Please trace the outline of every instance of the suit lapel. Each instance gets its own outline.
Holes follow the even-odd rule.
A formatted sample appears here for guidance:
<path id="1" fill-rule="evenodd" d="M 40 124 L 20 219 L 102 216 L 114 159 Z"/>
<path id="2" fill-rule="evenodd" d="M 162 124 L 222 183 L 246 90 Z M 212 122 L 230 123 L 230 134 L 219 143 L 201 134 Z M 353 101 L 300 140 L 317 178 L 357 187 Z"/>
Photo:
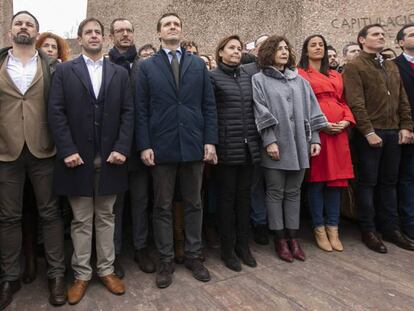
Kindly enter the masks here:
<path id="1" fill-rule="evenodd" d="M 6 56 L 6 58 L 3 63 L 0 69 L 0 77 L 7 83 L 17 92 L 20 94 L 21 94 L 20 90 L 17 87 L 12 80 L 8 72 L 7 71 L 7 65 L 9 58 L 9 56 Z"/>
<path id="2" fill-rule="evenodd" d="M 190 55 L 186 54 L 186 52 L 183 48 L 183 53 L 181 57 L 181 62 L 180 79 L 182 82 L 183 78 L 183 77 L 185 73 L 189 67 L 192 62 L 192 58 Z"/>
<path id="3" fill-rule="evenodd" d="M 87 89 L 91 96 L 95 98 L 95 97 L 91 81 L 90 79 L 88 70 L 84 61 L 82 55 L 73 61 L 74 66 L 72 68 L 75 74 L 80 80 L 86 89 Z"/>
<path id="4" fill-rule="evenodd" d="M 43 77 L 43 74 L 42 69 L 40 56 L 38 56 L 37 61 L 37 68 L 36 73 L 30 85 L 27 90 L 28 90 Z"/>
<path id="5" fill-rule="evenodd" d="M 111 63 L 105 58 L 104 57 L 103 68 L 103 81 L 102 85 L 104 85 L 104 94 L 106 95 L 111 81 L 116 72 L 114 67 L 115 65 Z M 101 86 L 100 97 L 102 94 L 102 90 L 103 88 Z"/>
<path id="6" fill-rule="evenodd" d="M 411 66 L 410 64 L 404 56 L 402 53 L 398 58 L 397 56 L 396 62 L 397 62 L 402 65 L 401 68 L 407 72 L 410 76 L 414 78 L 414 70 Z"/>
<path id="7" fill-rule="evenodd" d="M 152 56 L 155 63 L 162 73 L 166 78 L 172 86 L 175 90 L 177 88 L 176 87 L 171 67 L 168 61 L 168 57 L 165 54 L 164 51 L 159 51 L 158 53 L 153 56 Z"/>

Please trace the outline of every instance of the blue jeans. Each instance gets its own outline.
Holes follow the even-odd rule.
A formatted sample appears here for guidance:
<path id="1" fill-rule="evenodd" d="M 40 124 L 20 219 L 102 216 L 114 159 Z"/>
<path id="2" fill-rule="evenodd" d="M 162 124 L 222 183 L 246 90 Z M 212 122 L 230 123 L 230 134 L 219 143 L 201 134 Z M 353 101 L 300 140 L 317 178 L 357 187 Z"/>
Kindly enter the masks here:
<path id="1" fill-rule="evenodd" d="M 398 193 L 399 203 L 399 210 L 401 221 L 402 230 L 403 229 L 409 232 L 414 233 L 414 145 L 406 145 L 402 147 L 400 167 L 399 176 Z"/>
<path id="2" fill-rule="evenodd" d="M 308 200 L 310 211 L 312 218 L 314 228 L 325 225 L 332 226 L 338 226 L 339 222 L 340 212 L 340 206 L 341 192 L 342 188 L 338 187 L 327 187 L 325 182 L 313 182 L 308 184 Z M 326 216 L 326 221 L 324 215 L 324 211 Z"/>
<path id="3" fill-rule="evenodd" d="M 250 218 L 253 226 L 259 225 L 263 225 L 267 224 L 267 209 L 265 203 L 265 184 L 264 180 L 263 169 L 260 164 L 256 164 L 253 169 L 251 191 L 251 205 Z"/>

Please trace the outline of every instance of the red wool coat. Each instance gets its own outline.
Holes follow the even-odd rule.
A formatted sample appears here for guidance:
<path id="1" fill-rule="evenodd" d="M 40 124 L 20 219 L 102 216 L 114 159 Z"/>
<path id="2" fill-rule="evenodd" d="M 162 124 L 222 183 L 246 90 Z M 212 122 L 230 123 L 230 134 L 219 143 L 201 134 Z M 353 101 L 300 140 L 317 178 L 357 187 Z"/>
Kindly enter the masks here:
<path id="1" fill-rule="evenodd" d="M 346 187 L 348 183 L 347 180 L 352 179 L 354 175 L 350 151 L 348 133 L 346 129 L 339 134 L 335 135 L 330 135 L 320 131 L 321 149 L 320 156 L 312 157 L 308 178 L 308 182 L 327 182 L 328 186 L 337 187 Z M 307 71 L 299 68 L 299 74 L 309 82 L 318 100 L 321 109 L 330 123 L 335 123 L 343 120 L 351 122 L 351 126 L 355 126 L 355 120 L 351 111 L 344 99 L 343 92 L 343 82 L 341 74 L 333 70 L 329 70 L 329 77 L 310 67 Z"/>

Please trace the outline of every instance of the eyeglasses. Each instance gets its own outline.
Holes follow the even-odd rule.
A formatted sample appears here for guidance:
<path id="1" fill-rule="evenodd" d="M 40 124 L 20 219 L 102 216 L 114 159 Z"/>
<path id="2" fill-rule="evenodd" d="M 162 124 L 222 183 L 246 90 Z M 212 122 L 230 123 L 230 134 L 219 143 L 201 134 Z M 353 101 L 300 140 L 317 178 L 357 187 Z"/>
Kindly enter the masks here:
<path id="1" fill-rule="evenodd" d="M 129 28 L 122 28 L 120 29 L 115 29 L 114 32 L 116 34 L 123 34 L 125 32 L 128 34 L 132 34 L 133 32 L 133 30 Z"/>

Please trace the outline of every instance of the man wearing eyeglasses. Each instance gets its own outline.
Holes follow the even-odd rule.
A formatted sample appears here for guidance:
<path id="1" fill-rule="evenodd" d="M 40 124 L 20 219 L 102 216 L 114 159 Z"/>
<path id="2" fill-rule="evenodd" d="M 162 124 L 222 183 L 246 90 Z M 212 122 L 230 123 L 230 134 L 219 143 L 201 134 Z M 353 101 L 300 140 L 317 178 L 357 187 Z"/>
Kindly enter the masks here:
<path id="1" fill-rule="evenodd" d="M 148 254 L 147 247 L 148 225 L 148 216 L 147 212 L 148 200 L 149 170 L 138 158 L 139 153 L 133 153 L 128 161 L 129 175 L 129 183 L 130 191 L 129 195 L 132 219 L 133 244 L 135 249 L 134 258 L 143 272 L 152 273 L 155 271 L 155 266 Z M 114 45 L 109 52 L 109 59 L 110 61 L 127 69 L 130 75 L 132 84 L 138 66 L 138 56 L 136 48 L 134 44 L 134 28 L 132 24 L 129 20 L 122 18 L 117 18 L 112 21 L 110 25 L 110 37 Z M 115 220 L 115 229 L 114 240 L 116 257 L 114 262 L 115 274 L 121 278 L 124 276 L 124 271 L 120 263 L 119 257 L 121 253 L 122 243 L 123 218 L 125 194 L 119 194 L 116 202 L 114 206 Z M 136 151 L 136 148 L 131 149 Z"/>

